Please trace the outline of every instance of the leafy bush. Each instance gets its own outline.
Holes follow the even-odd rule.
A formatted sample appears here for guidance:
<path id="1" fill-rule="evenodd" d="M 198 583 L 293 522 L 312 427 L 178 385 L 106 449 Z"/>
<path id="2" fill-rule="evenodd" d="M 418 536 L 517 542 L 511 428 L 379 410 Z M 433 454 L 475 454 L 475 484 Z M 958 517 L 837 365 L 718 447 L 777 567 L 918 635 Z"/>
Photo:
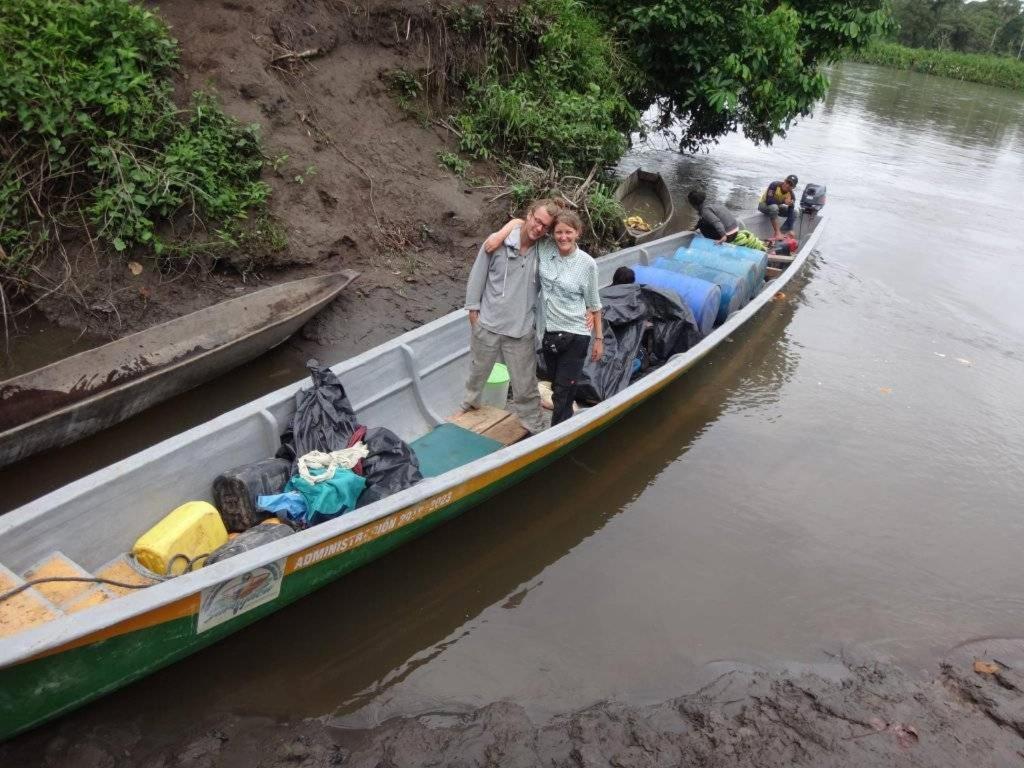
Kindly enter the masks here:
<path id="1" fill-rule="evenodd" d="M 158 226 L 183 211 L 216 223 L 245 217 L 247 210 L 264 206 L 270 188 L 258 180 L 263 162 L 256 126 L 244 126 L 224 114 L 212 97 L 197 93 L 183 117 L 172 102 L 169 76 L 176 64 L 177 47 L 161 20 L 129 0 L 22 0 L 0 4 L 0 243 L 6 252 L 0 275 L 15 275 L 72 229 L 86 227 L 90 238 L 119 252 L 140 245 L 162 250 Z"/>
<path id="2" fill-rule="evenodd" d="M 462 176 L 467 173 L 470 167 L 469 162 L 462 158 L 458 154 L 448 151 L 438 151 L 436 155 L 440 165 L 458 176 Z"/>
<path id="3" fill-rule="evenodd" d="M 565 172 L 587 170 L 594 162 L 614 163 L 626 148 L 628 133 L 638 126 L 639 114 L 625 97 L 622 82 L 632 77 L 611 40 L 578 0 L 529 0 L 516 11 L 505 40 L 495 40 L 488 65 L 470 85 L 468 95 L 455 122 L 461 135 L 461 149 L 483 159 L 495 154 L 520 161 L 553 164 Z M 509 49 L 516 46 L 528 53 L 521 59 L 530 65 L 508 68 Z"/>
<path id="4" fill-rule="evenodd" d="M 849 56 L 851 60 L 903 70 L 911 70 L 949 78 L 1020 90 L 1024 90 L 1024 62 L 998 56 L 909 48 L 897 44 L 874 43 L 865 49 Z"/>

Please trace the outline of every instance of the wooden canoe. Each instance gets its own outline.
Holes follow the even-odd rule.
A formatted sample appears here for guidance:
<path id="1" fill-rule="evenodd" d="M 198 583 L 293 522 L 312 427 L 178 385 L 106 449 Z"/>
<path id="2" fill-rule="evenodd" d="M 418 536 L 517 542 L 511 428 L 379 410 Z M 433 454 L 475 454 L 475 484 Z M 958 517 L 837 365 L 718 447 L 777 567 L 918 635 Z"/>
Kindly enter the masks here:
<path id="1" fill-rule="evenodd" d="M 622 222 L 631 242 L 638 245 L 659 238 L 674 213 L 674 206 L 669 188 L 660 173 L 636 169 L 625 178 L 616 188 L 613 196 L 623 205 L 627 218 L 631 216 L 641 216 L 651 229 L 645 230 L 631 227 Z"/>
<path id="2" fill-rule="evenodd" d="M 479 503 L 572 450 L 672 383 L 749 321 L 798 273 L 819 241 L 825 219 L 803 215 L 800 222 L 801 248 L 791 261 L 778 261 L 755 297 L 694 346 L 606 400 L 541 433 L 521 439 L 507 412 L 472 413 L 474 425 L 454 416 L 455 426 L 445 421 L 459 410 L 469 359 L 469 334 L 464 312 L 456 311 L 333 367 L 344 385 L 361 423 L 390 428 L 412 444 L 423 467 L 456 454 L 427 455 L 427 437 L 466 433 L 477 447 L 487 439 L 487 450 L 456 459 L 411 487 L 332 520 L 198 570 L 130 592 L 90 583 L 86 592 L 67 596 L 39 584 L 0 604 L 0 739 L 21 732 L 185 657 L 288 604 Z M 136 539 L 169 512 L 188 500 L 212 500 L 212 479 L 224 471 L 274 455 L 295 405 L 295 394 L 308 384 L 300 380 L 48 494 L 0 518 L 0 593 L 55 569 L 122 579 L 139 578 L 117 567 Z M 651 263 L 689 244 L 695 233 L 684 232 L 598 258 L 600 284 L 608 285 L 617 267 Z M 756 234 L 768 235 L 766 217 L 751 217 Z M 15 599 L 25 604 L 4 613 Z"/>
<path id="3" fill-rule="evenodd" d="M 286 340 L 351 282 L 359 274 L 348 270 L 287 282 L 220 303 L 64 359 L 0 383 L 0 467 L 47 449 L 67 444 L 122 421 L 159 402 L 190 389 L 252 359 Z"/>

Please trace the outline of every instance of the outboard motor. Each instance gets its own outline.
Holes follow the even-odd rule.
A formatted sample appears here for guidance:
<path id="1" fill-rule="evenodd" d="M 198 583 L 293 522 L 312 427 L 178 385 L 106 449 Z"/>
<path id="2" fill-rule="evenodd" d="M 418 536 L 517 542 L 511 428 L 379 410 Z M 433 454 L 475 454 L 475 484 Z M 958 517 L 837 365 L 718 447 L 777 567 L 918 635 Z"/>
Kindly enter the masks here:
<path id="1" fill-rule="evenodd" d="M 810 183 L 806 185 L 800 200 L 800 207 L 802 212 L 814 215 L 818 213 L 823 207 L 826 201 L 826 185 Z"/>

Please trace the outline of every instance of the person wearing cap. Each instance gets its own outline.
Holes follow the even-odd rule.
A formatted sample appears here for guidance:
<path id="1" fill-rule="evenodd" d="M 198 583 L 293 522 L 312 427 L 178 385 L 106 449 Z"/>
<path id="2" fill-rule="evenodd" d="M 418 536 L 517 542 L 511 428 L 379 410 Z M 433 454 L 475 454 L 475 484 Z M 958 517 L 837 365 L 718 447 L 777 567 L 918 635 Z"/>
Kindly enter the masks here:
<path id="1" fill-rule="evenodd" d="M 783 181 L 772 181 L 760 198 L 758 205 L 758 210 L 769 217 L 773 231 L 772 241 L 782 239 L 784 233 L 791 234 L 794 226 L 796 211 L 795 191 L 798 183 L 798 176 L 790 174 Z M 780 229 L 779 218 L 785 215 L 785 221 Z"/>

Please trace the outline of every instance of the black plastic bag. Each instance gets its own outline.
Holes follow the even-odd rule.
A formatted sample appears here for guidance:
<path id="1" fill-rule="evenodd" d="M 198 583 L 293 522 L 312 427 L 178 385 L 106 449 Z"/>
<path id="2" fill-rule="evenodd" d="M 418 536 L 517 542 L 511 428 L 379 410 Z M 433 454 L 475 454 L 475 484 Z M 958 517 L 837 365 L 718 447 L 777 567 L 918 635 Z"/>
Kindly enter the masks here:
<path id="1" fill-rule="evenodd" d="M 262 523 L 240 534 L 234 539 L 228 542 L 217 549 L 205 560 L 204 566 L 211 565 L 268 543 L 284 538 L 294 532 L 287 524 L 276 523 Z"/>
<path id="2" fill-rule="evenodd" d="M 258 496 L 280 493 L 291 475 L 291 461 L 279 458 L 271 458 L 232 469 L 218 476 L 213 483 L 214 502 L 228 531 L 239 532 L 247 530 L 267 517 L 268 514 L 258 511 L 256 503 Z"/>
<path id="3" fill-rule="evenodd" d="M 343 449 L 359 425 L 343 386 L 330 368 L 321 366 L 317 360 L 311 358 L 307 363 L 313 384 L 311 388 L 298 391 L 296 395 L 296 410 L 281 438 L 282 445 L 276 456 L 292 462 L 292 474 L 296 471 L 295 463 L 298 458 L 313 450 L 328 452 Z"/>
<path id="4" fill-rule="evenodd" d="M 357 508 L 369 504 L 413 485 L 423 479 L 418 460 L 410 446 L 388 429 L 380 427 L 368 428 L 363 441 L 370 452 L 363 460 L 363 474 L 368 485 L 358 499 Z"/>
<path id="5" fill-rule="evenodd" d="M 647 308 L 642 298 L 640 285 L 635 284 L 621 284 L 607 287 L 601 290 L 604 354 L 597 363 L 590 359 L 589 351 L 577 385 L 576 400 L 585 403 L 596 403 L 608 398 L 627 386 L 631 378 L 634 361 L 637 357 L 643 336 Z"/>
<path id="6" fill-rule="evenodd" d="M 647 315 L 652 325 L 650 332 L 649 359 L 652 366 L 663 364 L 673 355 L 687 350 L 701 339 L 699 328 L 690 309 L 674 291 L 644 285 L 641 294 L 647 309 Z"/>

